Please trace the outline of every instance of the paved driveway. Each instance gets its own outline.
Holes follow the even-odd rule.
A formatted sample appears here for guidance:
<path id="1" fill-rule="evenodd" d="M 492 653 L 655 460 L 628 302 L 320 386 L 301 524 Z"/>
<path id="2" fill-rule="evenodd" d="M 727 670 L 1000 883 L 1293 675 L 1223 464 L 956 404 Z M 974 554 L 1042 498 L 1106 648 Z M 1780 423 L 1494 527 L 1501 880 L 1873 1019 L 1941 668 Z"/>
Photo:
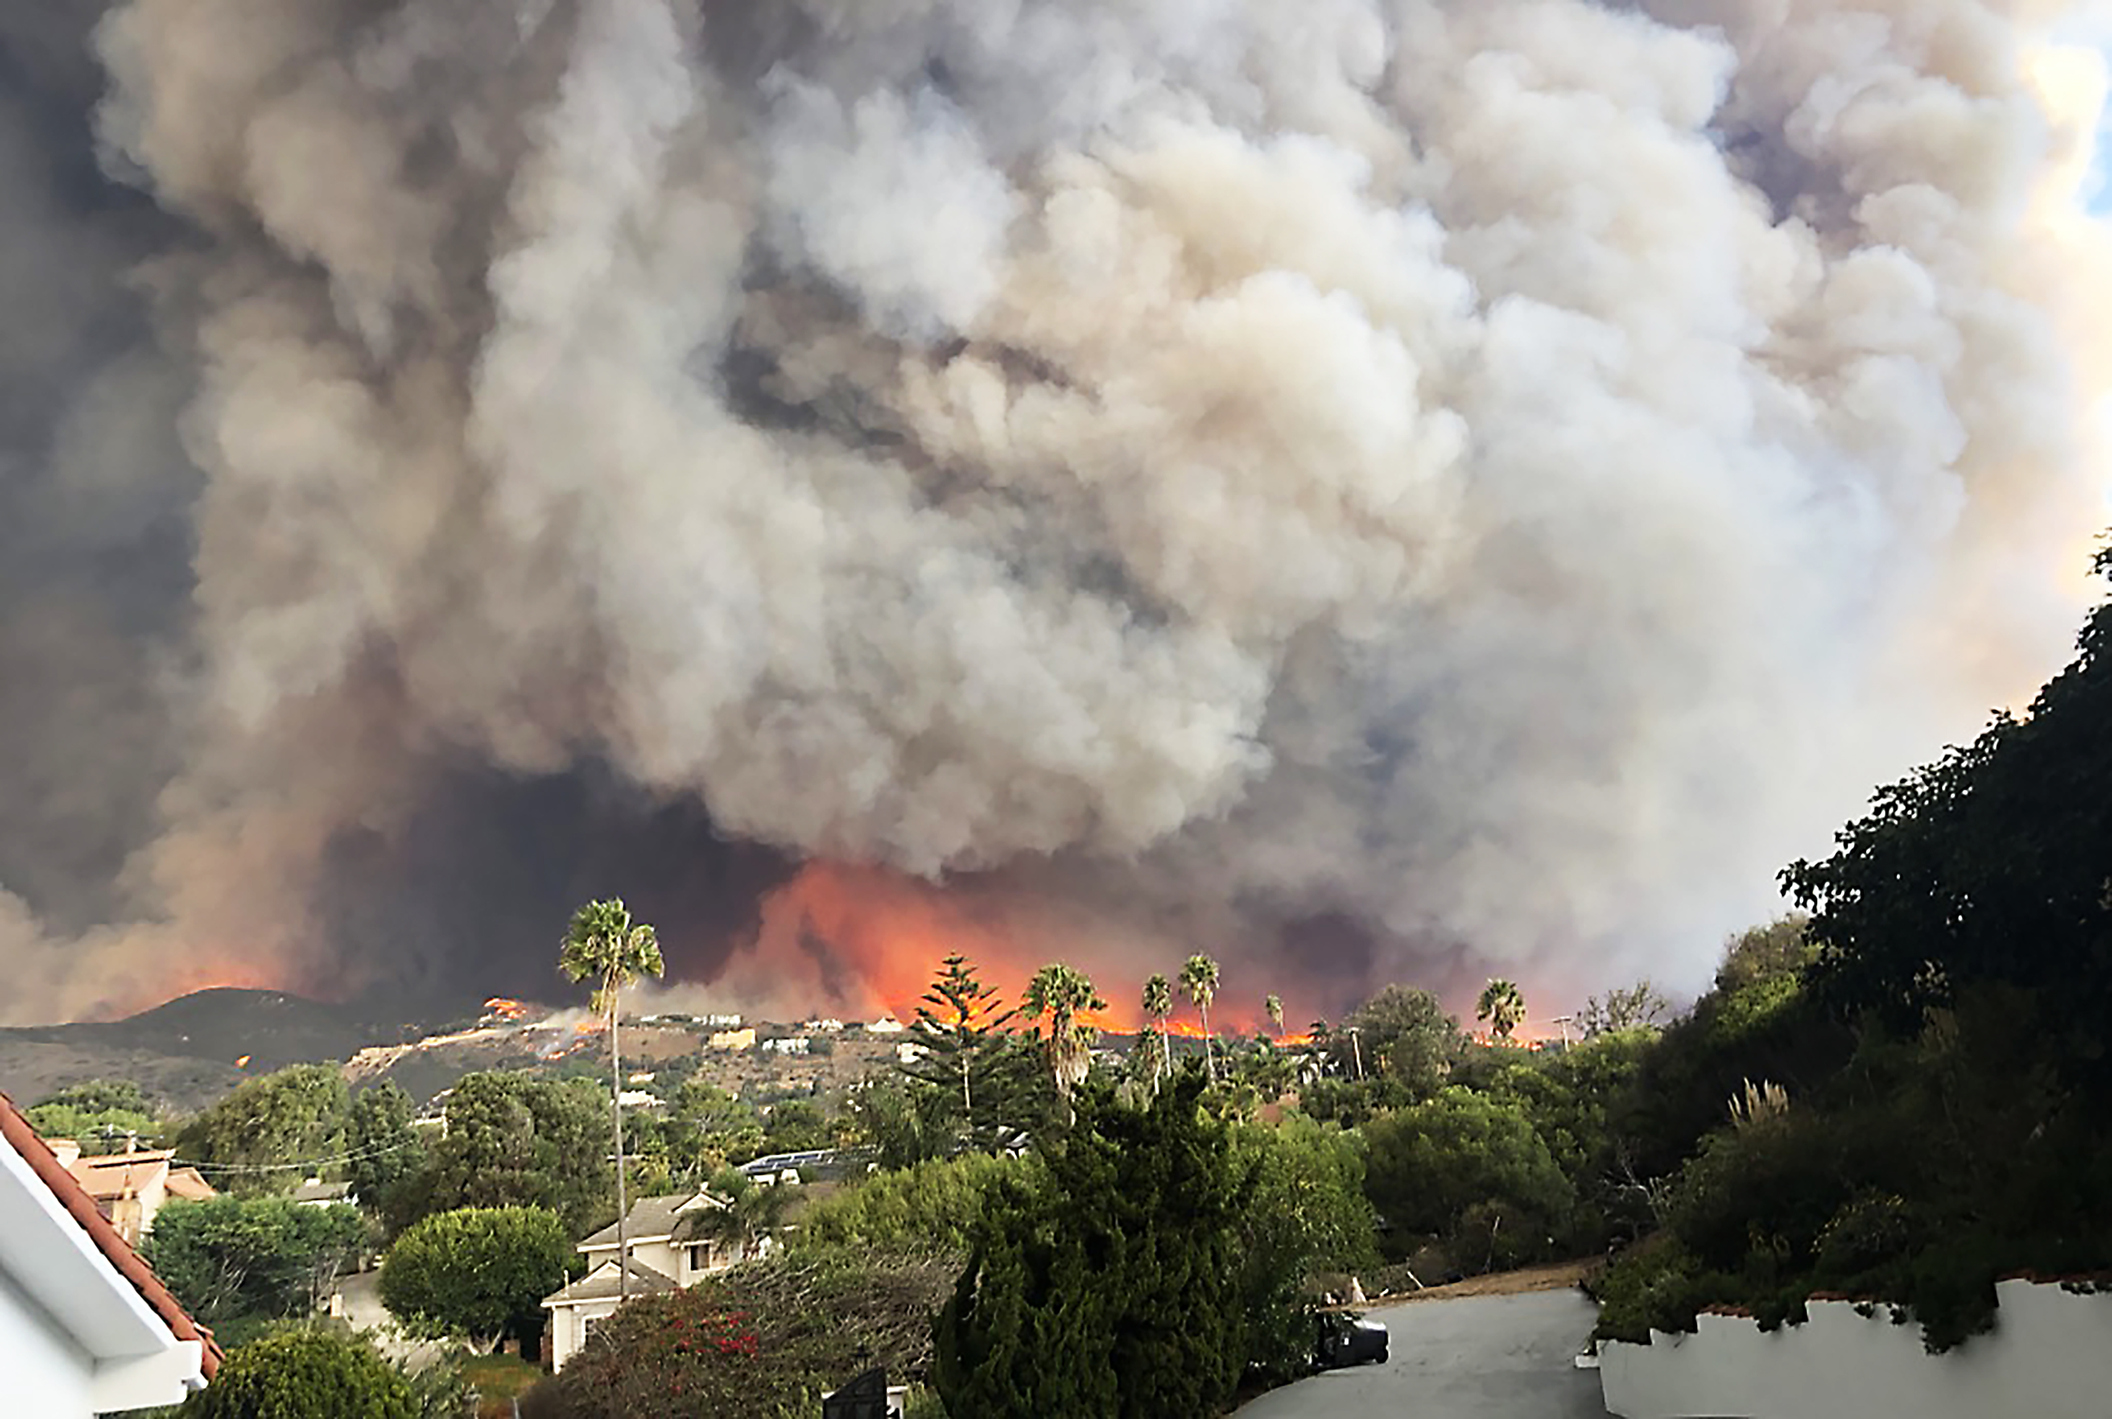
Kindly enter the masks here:
<path id="1" fill-rule="evenodd" d="M 1329 1372 L 1270 1393 L 1240 1410 L 1237 1419 L 1362 1419 L 1366 1416 L 1416 1416 L 1420 1419 L 1605 1419 L 1597 1372 L 1576 1370 L 1573 1361 L 1595 1323 L 1595 1306 L 1572 1290 L 1429 1301 L 1377 1309 L 1370 1314 L 1390 1328 L 1390 1353 L 1386 1364 Z"/>

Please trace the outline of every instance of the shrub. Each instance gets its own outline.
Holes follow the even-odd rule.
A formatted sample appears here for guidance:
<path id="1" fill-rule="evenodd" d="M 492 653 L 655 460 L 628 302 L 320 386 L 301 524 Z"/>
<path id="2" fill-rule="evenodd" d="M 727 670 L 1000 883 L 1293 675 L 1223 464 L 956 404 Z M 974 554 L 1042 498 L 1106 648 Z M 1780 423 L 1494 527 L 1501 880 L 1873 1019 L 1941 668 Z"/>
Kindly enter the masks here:
<path id="1" fill-rule="evenodd" d="M 775 1417 L 781 1413 L 808 1419 L 819 1410 L 819 1398 L 866 1369 L 881 1366 L 895 1383 L 922 1376 L 930 1366 L 933 1316 L 945 1299 L 955 1268 L 937 1259 L 861 1258 L 832 1254 L 755 1262 L 706 1279 L 687 1290 L 635 1299 L 602 1324 L 562 1372 L 522 1397 L 522 1413 L 530 1419 L 691 1419 L 698 1415 Z"/>
<path id="2" fill-rule="evenodd" d="M 361 1340 L 310 1326 L 283 1329 L 231 1351 L 210 1386 L 187 1399 L 176 1412 L 183 1419 L 342 1419 L 356 1415 L 364 1419 L 421 1419 L 418 1402 L 409 1383 Z"/>
<path id="3" fill-rule="evenodd" d="M 1545 1258 L 1555 1249 L 1555 1234 L 1565 1226 L 1575 1202 L 1575 1191 L 1521 1109 L 1456 1086 L 1445 1089 L 1430 1102 L 1380 1118 L 1364 1128 L 1367 1151 L 1365 1188 L 1376 1210 L 1396 1229 L 1388 1240 L 1391 1251 L 1403 1255 L 1417 1236 L 1436 1236 L 1455 1251 L 1455 1261 L 1468 1260 L 1486 1270 Z"/>

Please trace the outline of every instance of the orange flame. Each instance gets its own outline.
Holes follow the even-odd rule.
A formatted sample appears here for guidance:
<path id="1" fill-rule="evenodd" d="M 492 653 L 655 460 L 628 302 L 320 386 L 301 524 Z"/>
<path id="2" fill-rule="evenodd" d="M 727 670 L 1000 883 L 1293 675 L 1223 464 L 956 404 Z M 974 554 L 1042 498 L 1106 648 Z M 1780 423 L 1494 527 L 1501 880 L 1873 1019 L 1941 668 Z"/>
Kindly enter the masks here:
<path id="1" fill-rule="evenodd" d="M 868 997 L 852 1007 L 885 1012 L 909 1024 L 943 957 L 956 952 L 973 962 L 980 976 L 1016 1003 L 1033 972 L 1048 960 L 1065 959 L 1063 947 L 1021 940 L 1005 912 L 969 891 L 952 890 L 869 866 L 817 861 L 808 863 L 763 903 L 758 955 L 771 962 L 797 960 L 802 937 L 818 938 L 861 977 Z M 1137 1034 L 1149 1026 L 1137 998 L 1144 974 L 1155 968 L 1173 975 L 1185 957 L 1185 951 L 1165 961 L 1140 962 L 1137 977 L 1128 981 L 1088 969 L 1110 1006 L 1081 1016 L 1079 1022 L 1107 1033 Z M 1222 992 L 1210 1012 L 1213 1029 L 1220 1034 L 1255 1034 L 1259 1009 L 1243 1017 Z M 1199 1040 L 1204 1032 L 1185 1000 L 1167 1026 L 1169 1034 Z M 1073 941 L 1080 966 L 1096 959 L 1104 964 L 1116 948 L 1104 940 Z"/>
<path id="2" fill-rule="evenodd" d="M 520 1021 L 533 1013 L 531 1007 L 520 1000 L 503 997 L 493 997 L 484 1001 L 484 1008 L 487 1016 L 509 1023 Z"/>
<path id="3" fill-rule="evenodd" d="M 252 1057 L 250 1054 L 243 1054 L 234 1061 L 234 1066 L 239 1069 L 247 1067 Z"/>

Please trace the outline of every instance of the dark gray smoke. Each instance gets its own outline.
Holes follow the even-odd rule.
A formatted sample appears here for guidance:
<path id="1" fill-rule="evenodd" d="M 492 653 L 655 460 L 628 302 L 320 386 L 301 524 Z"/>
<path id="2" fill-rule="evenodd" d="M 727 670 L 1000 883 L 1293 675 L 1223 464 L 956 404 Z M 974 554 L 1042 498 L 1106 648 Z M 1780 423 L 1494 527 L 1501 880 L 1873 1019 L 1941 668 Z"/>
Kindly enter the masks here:
<path id="1" fill-rule="evenodd" d="M 1498 966 L 1558 992 L 1645 970 L 1690 984 L 1724 931 L 1769 908 L 1773 867 L 1822 836 L 1866 791 L 2059 663 L 2101 501 L 2092 460 L 2107 247 L 2074 207 L 2103 81 L 2051 41 L 2092 7 L 2036 0 L 542 0 L 136 0 L 30 8 L 0 22 L 0 580 L 2 945 L 25 988 L 0 1013 L 25 1020 L 113 1008 L 206 980 L 417 992 L 536 988 L 569 905 L 617 889 L 660 918 L 695 978 L 727 965 L 750 1000 L 815 968 L 756 907 L 799 859 L 859 862 L 945 884 L 1019 945 L 1140 976 L 1140 953 L 1207 946 L 1318 1008 L 1387 977 L 1459 980 Z"/>

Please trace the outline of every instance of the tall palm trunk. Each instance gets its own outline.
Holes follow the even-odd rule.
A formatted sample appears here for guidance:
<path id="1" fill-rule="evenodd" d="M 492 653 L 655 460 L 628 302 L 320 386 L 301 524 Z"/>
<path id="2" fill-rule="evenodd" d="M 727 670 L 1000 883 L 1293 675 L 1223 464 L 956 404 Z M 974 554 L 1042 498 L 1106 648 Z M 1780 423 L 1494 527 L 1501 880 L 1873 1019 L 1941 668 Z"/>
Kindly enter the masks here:
<path id="1" fill-rule="evenodd" d="M 611 986 L 609 1003 L 609 1034 L 611 1046 L 615 1152 L 619 1281 L 619 1306 L 627 1300 L 628 1265 L 627 1236 L 627 1205 L 624 1166 L 624 1150 L 621 1109 L 622 1079 L 620 1065 L 619 1012 L 615 989 Z"/>
<path id="2" fill-rule="evenodd" d="M 1198 1006 L 1202 1022 L 1206 1059 L 1206 1076 L 1214 1081 L 1214 1058 L 1212 1050 L 1212 1038 L 1208 1020 L 1208 1006 L 1199 1002 Z"/>

